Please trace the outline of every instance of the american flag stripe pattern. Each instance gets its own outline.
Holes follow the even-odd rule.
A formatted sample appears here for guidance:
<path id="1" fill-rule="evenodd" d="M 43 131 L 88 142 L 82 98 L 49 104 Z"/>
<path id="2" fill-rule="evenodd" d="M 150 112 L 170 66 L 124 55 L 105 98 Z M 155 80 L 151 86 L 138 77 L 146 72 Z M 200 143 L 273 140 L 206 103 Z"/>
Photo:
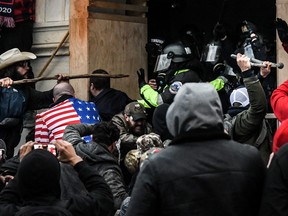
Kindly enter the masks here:
<path id="1" fill-rule="evenodd" d="M 101 121 L 96 105 L 92 102 L 88 102 L 80 100 L 76 98 L 70 98 L 41 113 L 37 114 L 36 118 L 35 135 L 35 141 L 44 144 L 48 144 L 57 139 L 62 139 L 66 126 L 72 124 L 77 124 L 81 123 L 92 124 L 98 123 Z M 84 138 L 87 143 L 92 139 L 88 136 Z"/>

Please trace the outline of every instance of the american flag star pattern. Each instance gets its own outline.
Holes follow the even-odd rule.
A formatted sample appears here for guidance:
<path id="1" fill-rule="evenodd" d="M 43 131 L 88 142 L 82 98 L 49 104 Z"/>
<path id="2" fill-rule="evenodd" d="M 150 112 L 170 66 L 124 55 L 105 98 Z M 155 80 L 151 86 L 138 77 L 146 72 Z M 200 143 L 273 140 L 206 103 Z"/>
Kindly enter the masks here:
<path id="1" fill-rule="evenodd" d="M 76 98 L 71 98 L 66 100 L 43 112 L 36 115 L 35 138 L 35 142 L 43 144 L 48 144 L 55 140 L 62 139 L 66 126 L 72 124 L 86 123 L 87 124 L 95 124 L 100 122 L 101 120 L 100 116 L 95 104 L 92 102 L 88 102 L 80 100 Z M 87 136 L 82 138 L 87 142 L 91 141 L 91 136 Z"/>

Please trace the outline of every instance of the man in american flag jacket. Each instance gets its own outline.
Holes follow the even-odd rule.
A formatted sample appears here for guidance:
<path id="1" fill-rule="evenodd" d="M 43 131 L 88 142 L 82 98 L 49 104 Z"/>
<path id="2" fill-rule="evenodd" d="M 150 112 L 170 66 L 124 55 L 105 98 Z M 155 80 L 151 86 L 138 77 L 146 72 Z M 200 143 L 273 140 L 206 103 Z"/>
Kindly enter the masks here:
<path id="1" fill-rule="evenodd" d="M 86 123 L 87 124 L 95 124 L 101 121 L 96 105 L 92 102 L 88 102 L 80 100 L 75 97 L 75 93 L 74 89 L 71 84 L 65 82 L 61 82 L 54 87 L 53 92 L 53 96 L 54 104 L 47 110 L 41 113 L 36 115 L 35 138 L 35 142 L 43 144 L 48 144 L 55 140 L 62 139 L 66 126 L 72 124 Z M 91 137 L 89 136 L 83 138 L 87 142 L 91 141 Z"/>

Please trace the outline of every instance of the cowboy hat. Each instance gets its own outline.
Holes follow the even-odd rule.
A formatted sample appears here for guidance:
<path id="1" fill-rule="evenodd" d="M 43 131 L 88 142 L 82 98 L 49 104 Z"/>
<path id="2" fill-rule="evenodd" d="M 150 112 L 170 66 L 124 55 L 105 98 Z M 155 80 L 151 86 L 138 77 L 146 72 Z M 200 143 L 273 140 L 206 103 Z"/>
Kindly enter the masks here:
<path id="1" fill-rule="evenodd" d="M 36 55 L 30 52 L 21 52 L 18 48 L 14 48 L 5 52 L 0 55 L 0 70 L 9 66 L 17 62 L 19 62 L 27 60 L 35 59 L 37 58 Z"/>

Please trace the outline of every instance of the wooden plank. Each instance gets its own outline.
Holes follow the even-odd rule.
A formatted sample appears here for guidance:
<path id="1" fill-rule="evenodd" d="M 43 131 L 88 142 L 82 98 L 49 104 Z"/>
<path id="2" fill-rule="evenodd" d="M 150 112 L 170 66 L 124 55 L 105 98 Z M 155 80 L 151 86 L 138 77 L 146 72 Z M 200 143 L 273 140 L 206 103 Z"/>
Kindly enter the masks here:
<path id="1" fill-rule="evenodd" d="M 90 3 L 89 8 L 105 8 L 121 10 L 125 10 L 139 12 L 147 13 L 148 11 L 148 7 L 143 5 L 138 5 L 126 4 L 118 3 L 108 2 L 100 1 L 97 1 Z"/>
<path id="2" fill-rule="evenodd" d="M 75 75 L 81 73 L 86 74 L 90 74 L 97 69 L 103 69 L 108 71 L 111 75 L 118 74 L 126 74 L 130 77 L 119 80 L 114 79 L 110 81 L 112 87 L 126 92 L 131 98 L 136 99 L 140 98 L 136 71 L 141 67 L 147 70 L 147 54 L 145 48 L 147 41 L 147 20 L 144 12 L 135 11 L 139 7 L 120 6 L 120 8 L 133 9 L 134 11 L 114 9 L 115 8 L 97 8 L 108 11 L 106 14 L 97 12 L 93 13 L 88 11 L 90 0 L 72 0 L 70 7 L 70 23 L 69 27 L 70 37 L 70 66 L 69 75 Z M 80 80 L 71 80 L 71 84 L 73 85 L 76 91 L 76 97 L 84 100 L 88 99 L 89 85 L 87 78 Z M 132 5 L 141 5 L 144 3 L 133 1 Z M 110 14 L 114 12 L 116 14 Z"/>
<path id="3" fill-rule="evenodd" d="M 277 33 L 276 50 L 277 62 L 281 62 L 284 63 L 284 68 L 282 69 L 277 69 L 277 86 L 278 86 L 288 79 L 288 73 L 286 72 L 288 69 L 288 61 L 287 54 L 282 46 L 282 44 Z M 278 17 L 284 20 L 288 23 L 288 0 L 277 0 L 276 3 L 276 17 Z"/>
<path id="4" fill-rule="evenodd" d="M 140 98 L 138 86 L 138 80 L 136 71 L 142 66 L 147 72 L 147 54 L 145 49 L 145 45 L 147 42 L 147 24 L 118 21 L 94 19 L 89 19 L 88 25 L 89 27 L 89 33 L 88 38 L 90 46 L 89 47 L 89 71 L 91 72 L 97 69 L 103 69 L 107 71 L 111 74 L 115 74 L 120 73 L 129 75 L 129 78 L 120 79 L 116 80 L 116 79 L 111 80 L 111 85 L 112 87 L 126 92 L 131 98 L 136 99 Z"/>
<path id="5" fill-rule="evenodd" d="M 70 37 L 69 35 L 70 47 L 70 57 L 69 74 L 72 75 L 81 73 L 85 74 L 88 73 L 88 59 L 89 55 L 87 50 L 89 45 L 87 40 L 88 30 L 87 24 L 88 22 L 88 13 L 87 9 L 89 1 L 85 0 L 77 1 L 79 0 L 73 0 L 70 4 L 70 20 L 69 29 Z M 88 79 L 83 79 L 81 80 L 71 80 L 71 83 L 75 89 L 76 95 L 79 99 L 86 100 L 88 99 Z"/>
<path id="6" fill-rule="evenodd" d="M 89 18 L 96 19 L 109 20 L 120 21 L 129 22 L 138 23 L 142 23 L 146 24 L 147 22 L 147 18 L 143 17 L 133 16 L 128 16 L 112 14 L 96 13 L 89 13 Z"/>

